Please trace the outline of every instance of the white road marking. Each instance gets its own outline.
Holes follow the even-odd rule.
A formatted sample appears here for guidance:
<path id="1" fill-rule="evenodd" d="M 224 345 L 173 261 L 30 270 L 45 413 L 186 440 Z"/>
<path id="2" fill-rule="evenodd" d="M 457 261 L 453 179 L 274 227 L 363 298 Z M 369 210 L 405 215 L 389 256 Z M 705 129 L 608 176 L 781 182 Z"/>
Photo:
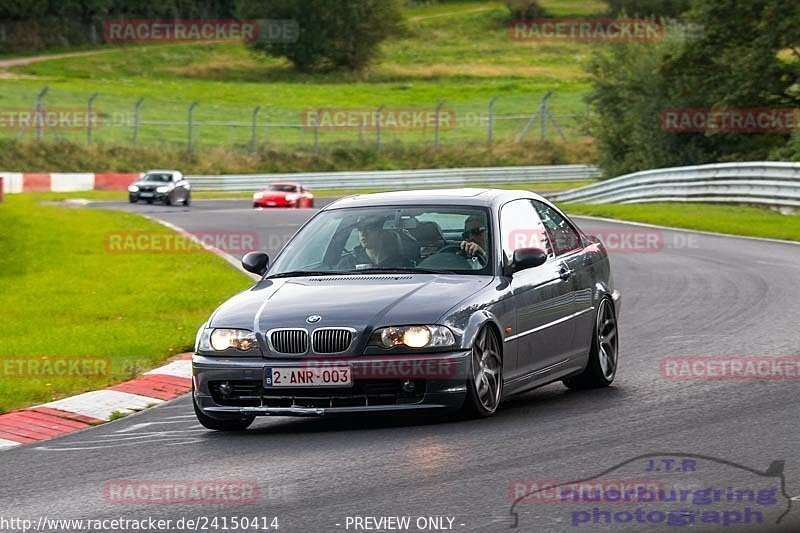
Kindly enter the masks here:
<path id="1" fill-rule="evenodd" d="M 126 433 L 130 432 L 135 431 L 142 428 L 154 425 L 169 424 L 180 424 L 186 422 L 182 420 L 176 420 L 174 421 L 169 421 L 151 422 L 141 423 L 135 424 L 129 427 L 115 431 L 115 434 Z"/>
<path id="2" fill-rule="evenodd" d="M 178 360 L 161 367 L 145 372 L 144 375 L 161 374 L 190 379 L 192 378 L 192 360 Z"/>
<path id="3" fill-rule="evenodd" d="M 13 447 L 16 446 L 20 445 L 21 443 L 13 441 L 0 438 L 0 449 Z"/>
<path id="4" fill-rule="evenodd" d="M 108 421 L 112 413 L 117 412 L 128 414 L 162 403 L 162 400 L 113 390 L 100 390 L 86 393 L 45 404 L 38 407 L 48 407 Z"/>

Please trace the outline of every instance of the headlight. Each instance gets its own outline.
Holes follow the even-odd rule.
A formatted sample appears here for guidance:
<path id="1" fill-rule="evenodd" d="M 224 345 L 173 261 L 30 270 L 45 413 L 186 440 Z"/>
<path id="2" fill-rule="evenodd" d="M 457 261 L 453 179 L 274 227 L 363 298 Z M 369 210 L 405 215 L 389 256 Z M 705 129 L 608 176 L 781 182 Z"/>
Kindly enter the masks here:
<path id="1" fill-rule="evenodd" d="M 447 347 L 455 344 L 455 339 L 450 329 L 444 326 L 438 325 L 424 325 L 422 326 L 403 326 L 382 328 L 375 331 L 370 340 L 370 344 L 386 348 L 392 348 L 398 346 L 406 346 L 412 348 Z"/>
<path id="2" fill-rule="evenodd" d="M 259 192 L 257 192 L 253 195 L 254 199 L 259 199 L 263 197 L 263 193 Z"/>
<path id="3" fill-rule="evenodd" d="M 242 351 L 248 351 L 256 347 L 256 338 L 254 333 L 248 330 L 232 329 L 214 329 L 210 336 L 210 345 L 216 351 L 223 351 L 232 348 Z"/>
<path id="4" fill-rule="evenodd" d="M 169 192 L 170 188 L 169 186 L 160 186 L 156 188 L 157 193 L 165 193 Z"/>
<path id="5" fill-rule="evenodd" d="M 131 185 L 128 187 L 128 191 L 134 193 L 139 191 L 139 187 L 135 185 Z"/>

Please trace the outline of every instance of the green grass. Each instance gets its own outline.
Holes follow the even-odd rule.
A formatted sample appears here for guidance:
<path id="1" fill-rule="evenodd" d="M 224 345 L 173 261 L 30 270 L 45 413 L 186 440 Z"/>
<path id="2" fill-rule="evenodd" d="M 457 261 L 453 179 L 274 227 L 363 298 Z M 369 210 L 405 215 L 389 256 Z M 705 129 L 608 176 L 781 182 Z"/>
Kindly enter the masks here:
<path id="1" fill-rule="evenodd" d="M 605 204 L 579 204 L 565 203 L 560 206 L 571 215 L 588 215 L 634 221 L 679 228 L 707 231 L 727 234 L 800 241 L 800 215 L 785 215 L 767 208 L 752 206 L 685 203 Z"/>
<path id="2" fill-rule="evenodd" d="M 105 248 L 106 237 L 110 232 L 141 231 L 166 231 L 162 226 L 136 215 L 100 210 L 37 205 L 37 199 L 27 195 L 9 195 L 0 207 L 0 285 L 0 308 L 5 310 L 0 326 L 0 359 L 69 357 L 83 359 L 109 357 L 111 363 L 109 376 L 74 375 L 69 377 L 9 376 L 0 368 L 0 412 L 44 402 L 132 378 L 138 373 L 158 365 L 173 355 L 191 350 L 197 328 L 220 302 L 250 284 L 249 279 L 210 253 L 111 253 Z"/>
<path id="3" fill-rule="evenodd" d="M 261 105 L 260 123 L 271 122 L 281 126 L 258 129 L 258 139 L 285 146 L 310 146 L 314 134 L 298 127 L 302 109 L 324 107 L 375 108 L 379 106 L 432 108 L 440 100 L 464 122 L 456 130 L 441 132 L 444 147 L 486 138 L 485 116 L 489 100 L 496 95 L 495 114 L 509 116 L 496 122 L 494 137 L 498 143 L 510 142 L 534 112 L 545 92 L 552 90 L 551 106 L 559 121 L 569 140 L 583 135 L 583 98 L 589 87 L 588 75 L 581 69 L 594 46 L 583 43 L 514 42 L 507 36 L 508 11 L 502 3 L 471 0 L 410 7 L 403 33 L 383 43 L 379 60 L 365 73 L 306 74 L 295 72 L 284 60 L 251 53 L 244 45 L 235 43 L 185 43 L 169 45 L 131 46 L 95 55 L 49 60 L 11 69 L 20 78 L 0 80 L 0 108 L 31 108 L 36 93 L 46 84 L 50 89 L 46 102 L 52 108 L 85 108 L 90 93 L 100 93 L 94 104 L 104 123 L 94 135 L 95 142 L 131 143 L 133 132 L 129 122 L 135 100 L 144 97 L 140 120 L 163 124 L 143 124 L 138 132 L 140 144 L 186 143 L 187 104 L 197 100 L 194 121 L 202 124 L 194 134 L 197 146 L 227 145 L 245 146 L 250 136 L 251 113 L 255 105 Z M 544 6 L 557 16 L 601 15 L 607 7 L 597 0 L 548 0 Z M 385 142 L 432 143 L 433 131 L 385 132 Z M 319 134 L 322 144 L 359 141 L 359 133 L 356 129 Z M 61 137 L 83 143 L 84 131 L 64 131 Z M 210 121 L 237 122 L 238 126 L 209 125 Z M 0 136 L 13 137 L 17 133 L 6 129 Z M 372 143 L 373 132 L 365 132 L 366 142 Z"/>

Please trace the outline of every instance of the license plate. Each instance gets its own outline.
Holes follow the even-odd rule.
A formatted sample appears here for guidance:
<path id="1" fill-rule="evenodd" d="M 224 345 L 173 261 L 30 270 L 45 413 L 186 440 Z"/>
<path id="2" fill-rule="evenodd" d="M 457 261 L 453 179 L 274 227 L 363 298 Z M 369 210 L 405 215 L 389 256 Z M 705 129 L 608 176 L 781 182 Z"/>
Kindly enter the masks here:
<path id="1" fill-rule="evenodd" d="M 153 193 L 151 192 L 141 192 L 140 195 L 142 197 L 152 197 L 153 195 Z"/>
<path id="2" fill-rule="evenodd" d="M 347 387 L 352 386 L 352 378 L 350 366 L 322 366 L 320 367 L 274 367 L 265 369 L 265 387 Z"/>
<path id="3" fill-rule="evenodd" d="M 276 202 L 267 202 L 266 205 L 271 206 L 275 206 L 277 205 Z"/>

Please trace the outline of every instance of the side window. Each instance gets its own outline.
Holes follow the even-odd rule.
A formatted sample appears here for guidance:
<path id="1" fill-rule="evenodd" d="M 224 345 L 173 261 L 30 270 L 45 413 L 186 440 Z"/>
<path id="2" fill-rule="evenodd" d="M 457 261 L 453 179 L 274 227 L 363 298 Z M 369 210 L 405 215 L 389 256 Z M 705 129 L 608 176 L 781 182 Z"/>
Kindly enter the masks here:
<path id="1" fill-rule="evenodd" d="M 534 201 L 534 203 L 543 223 L 549 234 L 554 246 L 557 255 L 561 255 L 573 251 L 582 247 L 582 242 L 578 233 L 572 225 L 559 213 L 549 206 L 539 201 Z"/>
<path id="2" fill-rule="evenodd" d="M 521 199 L 512 201 L 502 206 L 500 214 L 500 227 L 504 264 L 508 265 L 512 260 L 514 251 L 521 248 L 537 247 L 546 250 L 548 254 L 552 254 L 548 237 L 541 220 L 536 210 L 529 199 Z"/>

